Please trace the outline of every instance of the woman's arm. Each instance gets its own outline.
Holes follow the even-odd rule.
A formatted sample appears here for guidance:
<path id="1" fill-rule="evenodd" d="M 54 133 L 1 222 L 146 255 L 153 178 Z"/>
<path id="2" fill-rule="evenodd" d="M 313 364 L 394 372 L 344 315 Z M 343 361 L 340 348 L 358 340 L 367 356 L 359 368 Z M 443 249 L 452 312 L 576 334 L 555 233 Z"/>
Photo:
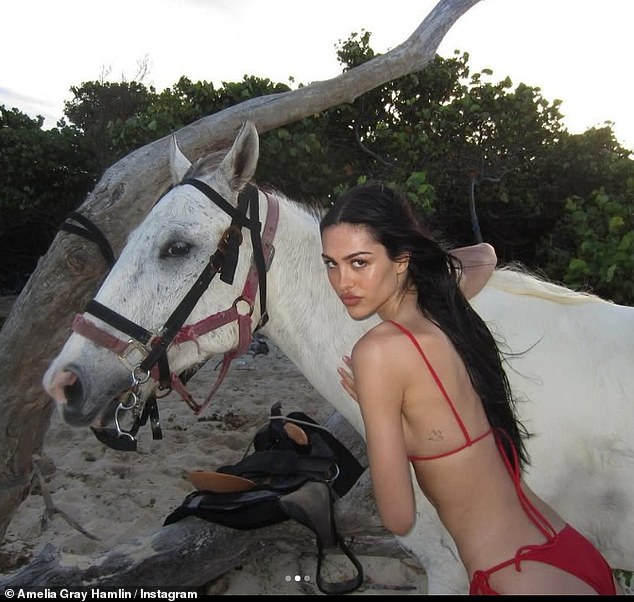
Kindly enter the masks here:
<path id="1" fill-rule="evenodd" d="M 398 377 L 390 369 L 390 362 L 385 347 L 374 337 L 364 336 L 353 349 L 351 365 L 354 375 L 353 385 L 361 410 L 365 428 L 369 467 L 376 502 L 383 525 L 395 534 L 404 535 L 411 529 L 415 516 L 415 505 L 410 468 L 404 441 L 401 412 L 403 397 L 403 384 L 398 382 Z"/>
<path id="2" fill-rule="evenodd" d="M 462 270 L 459 285 L 466 298 L 470 299 L 477 295 L 484 287 L 492 274 L 497 264 L 497 257 L 494 249 L 489 243 L 480 243 L 475 245 L 453 249 L 449 253 L 461 261 L 462 265 Z"/>

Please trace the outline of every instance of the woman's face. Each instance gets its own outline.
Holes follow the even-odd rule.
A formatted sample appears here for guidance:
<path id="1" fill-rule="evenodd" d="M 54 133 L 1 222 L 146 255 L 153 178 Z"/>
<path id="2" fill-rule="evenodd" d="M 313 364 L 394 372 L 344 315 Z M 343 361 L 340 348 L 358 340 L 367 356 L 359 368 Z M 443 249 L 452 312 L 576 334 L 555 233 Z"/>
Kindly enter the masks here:
<path id="1" fill-rule="evenodd" d="M 327 227 L 322 234 L 323 258 L 331 285 L 346 307 L 351 317 L 357 320 L 362 320 L 376 313 L 383 319 L 387 319 L 396 312 L 402 293 L 402 285 L 407 267 L 407 261 L 395 262 L 388 257 L 385 247 L 376 241 L 365 226 L 343 223 Z"/>

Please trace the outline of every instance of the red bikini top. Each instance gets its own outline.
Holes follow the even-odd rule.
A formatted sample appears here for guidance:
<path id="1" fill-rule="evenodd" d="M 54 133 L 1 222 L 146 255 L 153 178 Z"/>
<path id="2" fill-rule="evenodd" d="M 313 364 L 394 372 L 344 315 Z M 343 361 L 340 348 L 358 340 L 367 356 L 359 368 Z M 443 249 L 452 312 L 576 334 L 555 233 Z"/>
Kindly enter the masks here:
<path id="1" fill-rule="evenodd" d="M 471 446 L 492 433 L 491 427 L 485 432 L 477 437 L 472 439 L 469 434 L 457 411 L 440 379 L 425 354 L 419 343 L 410 331 L 395 321 L 387 320 L 408 336 L 422 357 L 439 389 L 446 400 L 465 438 L 465 443 L 461 446 L 451 451 L 436 455 L 430 456 L 408 456 L 408 460 L 413 461 L 419 461 L 432 460 L 452 455 L 462 450 Z"/>

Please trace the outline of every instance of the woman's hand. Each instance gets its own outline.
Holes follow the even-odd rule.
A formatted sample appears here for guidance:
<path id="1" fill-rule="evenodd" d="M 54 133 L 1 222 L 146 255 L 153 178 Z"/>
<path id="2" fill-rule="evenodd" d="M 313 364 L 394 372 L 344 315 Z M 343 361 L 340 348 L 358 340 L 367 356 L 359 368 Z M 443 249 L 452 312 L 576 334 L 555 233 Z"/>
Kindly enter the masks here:
<path id="1" fill-rule="evenodd" d="M 343 359 L 345 366 L 338 368 L 338 372 L 341 378 L 340 382 L 348 394 L 358 403 L 358 399 L 351 365 L 351 358 L 348 356 L 344 356 Z"/>
<path id="2" fill-rule="evenodd" d="M 497 262 L 497 258 L 495 250 L 489 243 L 480 243 L 478 244 L 454 249 L 450 251 L 450 255 L 458 258 L 462 265 L 459 283 L 460 288 L 467 299 L 471 299 L 483 289 L 495 269 Z"/>

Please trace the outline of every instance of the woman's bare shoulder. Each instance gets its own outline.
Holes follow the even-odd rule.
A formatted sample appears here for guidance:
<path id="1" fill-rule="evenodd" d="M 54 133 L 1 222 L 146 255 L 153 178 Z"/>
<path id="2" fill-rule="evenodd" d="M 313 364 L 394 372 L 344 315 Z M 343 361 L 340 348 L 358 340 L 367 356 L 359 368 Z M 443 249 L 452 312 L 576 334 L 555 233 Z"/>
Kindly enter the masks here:
<path id="1" fill-rule="evenodd" d="M 399 331 L 393 326 L 386 322 L 382 322 L 369 330 L 357 341 L 352 350 L 352 355 L 354 359 L 364 361 L 383 361 L 388 357 L 392 356 L 394 351 L 394 345 L 399 343 Z"/>
<path id="2" fill-rule="evenodd" d="M 358 340 L 353 349 L 353 355 L 358 360 L 371 362 L 375 361 L 400 363 L 407 357 L 419 356 L 419 348 L 427 355 L 444 359 L 451 354 L 451 345 L 445 334 L 436 327 L 429 328 L 425 327 L 408 330 L 414 341 L 395 325 L 388 322 L 382 322 L 367 332 Z"/>
<path id="3" fill-rule="evenodd" d="M 413 361 L 420 361 L 422 353 L 433 364 L 442 364 L 453 363 L 456 359 L 455 349 L 450 339 L 439 327 L 428 321 L 410 325 L 407 334 L 392 324 L 384 322 L 367 333 L 372 335 L 366 344 L 369 347 L 379 347 L 384 358 L 390 358 L 399 365 L 405 364 L 406 357 Z"/>

